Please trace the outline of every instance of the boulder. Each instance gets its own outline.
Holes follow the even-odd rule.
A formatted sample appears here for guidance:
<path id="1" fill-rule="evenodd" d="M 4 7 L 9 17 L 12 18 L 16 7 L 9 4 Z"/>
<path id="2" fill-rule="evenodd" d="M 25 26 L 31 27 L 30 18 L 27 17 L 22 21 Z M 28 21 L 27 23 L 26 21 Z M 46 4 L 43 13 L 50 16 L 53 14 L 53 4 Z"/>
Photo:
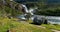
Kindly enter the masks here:
<path id="1" fill-rule="evenodd" d="M 41 24 L 39 25 L 43 24 L 47 24 L 47 19 L 44 17 L 34 17 L 33 22 L 36 24 Z"/>

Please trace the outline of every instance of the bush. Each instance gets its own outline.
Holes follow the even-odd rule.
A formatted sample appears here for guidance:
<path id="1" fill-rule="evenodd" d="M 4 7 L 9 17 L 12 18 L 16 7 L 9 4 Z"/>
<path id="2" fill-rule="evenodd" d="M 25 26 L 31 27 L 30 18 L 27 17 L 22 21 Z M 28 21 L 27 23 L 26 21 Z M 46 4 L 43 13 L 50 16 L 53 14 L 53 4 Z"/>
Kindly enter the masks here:
<path id="1" fill-rule="evenodd" d="M 60 16 L 60 9 L 56 9 L 52 10 L 49 9 L 45 10 L 38 11 L 34 14 L 40 15 L 44 15 L 51 16 Z"/>

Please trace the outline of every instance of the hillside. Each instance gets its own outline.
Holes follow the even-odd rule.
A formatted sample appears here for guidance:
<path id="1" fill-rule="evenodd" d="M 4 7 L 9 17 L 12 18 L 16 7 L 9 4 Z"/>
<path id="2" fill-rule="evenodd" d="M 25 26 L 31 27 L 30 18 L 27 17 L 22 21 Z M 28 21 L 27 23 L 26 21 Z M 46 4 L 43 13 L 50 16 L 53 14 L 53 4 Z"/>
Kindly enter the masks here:
<path id="1" fill-rule="evenodd" d="M 21 14 L 21 6 L 20 4 L 15 2 L 11 2 L 6 0 L 7 1 L 0 1 L 0 10 L 1 16 L 5 16 L 3 15 L 7 16 L 11 16 L 14 17 L 19 14 Z M 19 7 L 20 9 L 18 9 Z"/>
<path id="2" fill-rule="evenodd" d="M 50 30 L 46 29 L 40 28 L 31 24 L 23 22 L 14 21 L 14 19 L 10 19 L 6 18 L 2 19 L 4 18 L 0 18 L 0 32 L 8 32 L 6 31 L 13 32 L 48 32 L 49 31 L 50 32 Z"/>
<path id="3" fill-rule="evenodd" d="M 27 1 L 27 3 L 25 2 L 27 6 L 27 7 L 34 7 L 34 6 L 37 6 L 38 8 L 37 12 L 35 14 L 38 14 L 38 15 L 49 15 L 50 16 L 52 15 L 52 16 L 60 16 L 60 4 L 59 4 L 59 0 L 45 0 L 44 2 L 43 0 L 40 0 L 40 2 L 37 1 L 37 0 L 34 1 L 37 1 L 37 3 L 36 3 L 35 2 L 33 3 L 33 1 L 31 0 L 31 1 L 30 0 L 29 1 Z M 4 10 L 3 12 L 4 14 L 10 14 L 11 16 L 16 16 L 17 14 L 21 14 L 22 13 L 22 8 L 21 6 L 20 3 L 18 3 L 18 0 L 17 0 L 17 2 L 14 2 L 15 1 L 11 2 L 6 0 L 6 2 L 4 3 L 4 5 L 3 5 L 3 2 L 0 1 L 1 2 L 0 5 L 2 8 L 1 9 Z M 30 3 L 32 1 L 32 3 Z M 8 11 L 10 9 L 10 11 Z M 56 2 L 56 1 L 58 1 Z M 50 3 L 50 2 L 52 2 Z M 53 3 L 51 4 L 51 3 Z M 4 8 L 4 7 L 6 7 Z M 7 8 L 9 8 L 7 9 Z M 13 10 L 11 11 L 11 10 Z M 22 1 L 22 0 L 21 0 Z M 30 1 L 30 2 L 29 1 Z M 29 2 L 29 3 L 28 2 Z M 57 2 L 58 2 L 58 3 Z M 55 3 L 55 4 L 54 4 Z M 5 10 L 4 10 L 5 9 Z M 18 12 L 18 13 L 17 13 Z"/>
<path id="4" fill-rule="evenodd" d="M 38 25 L 30 24 L 28 20 L 28 22 L 22 21 L 18 21 L 18 19 L 14 18 L 11 19 L 7 18 L 0 17 L 0 32 L 56 32 L 59 31 L 60 32 L 60 25 L 56 25 L 46 24 Z M 55 31 L 55 30 L 56 30 L 57 31 Z"/>

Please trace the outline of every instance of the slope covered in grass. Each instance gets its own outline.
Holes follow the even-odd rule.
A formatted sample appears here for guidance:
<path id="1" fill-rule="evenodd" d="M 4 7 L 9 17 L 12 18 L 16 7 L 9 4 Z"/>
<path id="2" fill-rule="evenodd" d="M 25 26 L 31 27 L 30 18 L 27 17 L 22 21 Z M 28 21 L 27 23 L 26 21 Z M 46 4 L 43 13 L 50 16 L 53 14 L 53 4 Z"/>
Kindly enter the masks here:
<path id="1" fill-rule="evenodd" d="M 55 25 L 49 24 L 47 25 L 45 24 L 40 25 L 43 26 L 49 29 L 53 29 L 58 30 L 60 31 L 60 25 Z"/>
<path id="2" fill-rule="evenodd" d="M 4 19 L 0 17 L 0 32 L 5 32 L 9 30 L 11 32 L 52 32 L 50 30 L 41 28 L 38 27 L 28 23 L 20 22 L 16 21 L 13 19 L 4 18 Z"/>

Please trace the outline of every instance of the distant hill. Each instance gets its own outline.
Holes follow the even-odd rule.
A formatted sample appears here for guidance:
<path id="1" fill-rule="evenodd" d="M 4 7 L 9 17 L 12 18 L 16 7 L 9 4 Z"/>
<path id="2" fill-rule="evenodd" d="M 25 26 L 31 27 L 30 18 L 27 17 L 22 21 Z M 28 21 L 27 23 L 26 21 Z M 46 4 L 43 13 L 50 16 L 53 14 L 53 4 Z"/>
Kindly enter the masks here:
<path id="1" fill-rule="evenodd" d="M 13 0 L 20 3 L 32 2 L 39 2 L 41 0 Z"/>
<path id="2" fill-rule="evenodd" d="M 60 5 L 60 0 L 47 0 L 47 2 L 45 2 L 49 5 L 54 5 L 57 4 L 55 5 Z"/>
<path id="3" fill-rule="evenodd" d="M 47 4 L 56 4 L 54 3 L 60 4 L 60 0 L 15 0 L 13 1 L 20 2 L 45 2 Z"/>

